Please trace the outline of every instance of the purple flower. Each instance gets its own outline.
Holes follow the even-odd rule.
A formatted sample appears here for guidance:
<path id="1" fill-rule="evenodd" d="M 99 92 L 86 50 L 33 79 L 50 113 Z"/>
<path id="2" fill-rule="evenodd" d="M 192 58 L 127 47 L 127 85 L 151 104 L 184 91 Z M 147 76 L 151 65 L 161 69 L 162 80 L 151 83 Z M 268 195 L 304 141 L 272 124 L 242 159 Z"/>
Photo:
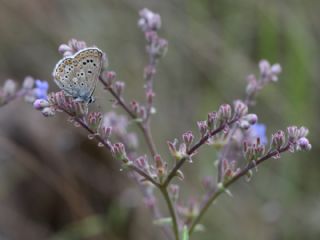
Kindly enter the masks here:
<path id="1" fill-rule="evenodd" d="M 252 138 L 260 138 L 260 141 L 263 145 L 267 144 L 268 140 L 266 134 L 266 126 L 264 124 L 260 124 L 259 123 L 252 125 L 250 128 L 250 134 Z"/>
<path id="2" fill-rule="evenodd" d="M 35 95 L 36 99 L 47 99 L 47 94 L 48 88 L 49 86 L 47 81 L 36 80 L 35 82 L 35 86 L 36 84 L 34 91 L 35 89 Z"/>

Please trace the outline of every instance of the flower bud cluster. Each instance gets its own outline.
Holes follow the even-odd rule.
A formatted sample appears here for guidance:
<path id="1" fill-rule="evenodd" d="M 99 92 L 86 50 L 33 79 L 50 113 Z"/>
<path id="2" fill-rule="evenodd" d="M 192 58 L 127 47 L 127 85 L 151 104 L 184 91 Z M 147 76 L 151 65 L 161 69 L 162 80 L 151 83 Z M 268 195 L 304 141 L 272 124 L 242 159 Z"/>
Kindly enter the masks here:
<path id="1" fill-rule="evenodd" d="M 152 174 L 150 163 L 149 165 L 148 159 L 146 155 L 142 156 L 141 156 L 137 158 L 136 158 L 134 162 L 137 167 L 146 173 L 151 176 L 152 175 L 151 172 Z"/>
<path id="2" fill-rule="evenodd" d="M 266 60 L 262 60 L 259 62 L 259 66 L 260 72 L 261 80 L 267 83 L 268 82 L 272 81 L 274 82 L 278 81 L 278 76 L 282 71 L 281 65 L 277 63 L 272 65 Z"/>
<path id="3" fill-rule="evenodd" d="M 136 158 L 133 162 L 134 165 L 141 170 L 158 182 L 161 183 L 163 182 L 168 173 L 168 165 L 166 161 L 158 154 L 156 155 L 155 155 L 153 159 L 153 163 L 149 163 L 149 161 L 146 155 Z"/>
<path id="4" fill-rule="evenodd" d="M 230 162 L 226 159 L 225 158 L 222 162 L 223 183 L 225 183 L 231 179 L 237 174 L 240 172 L 240 168 L 237 168 L 236 165 L 236 161 L 232 161 Z"/>
<path id="5" fill-rule="evenodd" d="M 112 89 L 119 98 L 123 98 L 122 97 L 125 87 L 125 83 L 122 81 L 116 80 L 116 73 L 113 71 L 108 71 L 106 70 L 101 73 L 101 77 L 103 82 L 108 89 Z"/>
<path id="6" fill-rule="evenodd" d="M 103 71 L 101 75 L 101 76 L 104 81 L 108 86 L 112 86 L 112 85 L 114 82 L 116 78 L 116 72 L 112 71 Z"/>
<path id="7" fill-rule="evenodd" d="M 98 128 L 100 127 L 100 123 L 102 119 L 102 113 L 100 112 L 91 112 L 86 116 L 87 118 L 87 123 L 90 128 L 96 132 L 97 132 Z"/>
<path id="8" fill-rule="evenodd" d="M 2 88 L 0 88 L 0 106 L 6 104 L 11 101 L 17 98 L 23 98 L 27 102 L 33 102 L 37 99 L 41 98 L 42 99 L 46 99 L 47 97 L 48 84 L 46 81 L 36 80 L 29 76 L 26 76 L 22 84 L 21 88 L 18 89 L 18 85 L 15 81 L 10 79 L 6 80 Z"/>
<path id="9" fill-rule="evenodd" d="M 156 31 L 160 29 L 161 25 L 161 18 L 159 14 L 155 13 L 150 10 L 146 8 L 144 8 L 139 12 L 140 18 L 138 21 L 138 25 L 141 29 L 143 32 L 152 31 Z"/>
<path id="10" fill-rule="evenodd" d="M 127 156 L 127 155 L 125 147 L 123 143 L 120 142 L 118 143 L 113 144 L 111 150 L 114 158 L 118 160 L 123 162 L 125 165 L 129 165 L 133 163 L 131 161 Z"/>
<path id="11" fill-rule="evenodd" d="M 188 154 L 189 149 L 190 150 L 194 137 L 193 133 L 190 131 L 186 131 L 182 136 L 182 143 L 179 144 L 179 143 L 178 139 L 174 139 L 174 141 L 173 142 L 167 141 L 168 147 L 171 154 L 174 158 L 178 161 L 185 157 L 187 157 L 191 163 L 192 159 L 192 156 L 197 153 Z"/>
<path id="12" fill-rule="evenodd" d="M 160 58 L 165 55 L 166 52 L 168 47 L 168 43 L 166 39 L 160 38 L 157 33 L 157 32 L 161 27 L 161 18 L 159 14 L 153 12 L 148 9 L 145 8 L 139 12 L 140 18 L 138 21 L 138 25 L 145 35 L 145 37 L 148 43 L 147 47 L 147 51 L 151 57 L 155 60 L 159 59 Z M 156 68 L 151 68 L 151 66 L 147 66 L 145 70 L 145 76 L 146 78 L 148 74 L 154 75 L 155 69 Z"/>
<path id="13" fill-rule="evenodd" d="M 291 145 L 291 151 L 300 151 L 302 150 L 307 151 L 311 150 L 312 146 L 309 142 L 309 140 L 305 137 L 308 135 L 309 131 L 307 128 L 303 127 L 303 126 L 299 128 L 296 126 L 291 126 L 287 128 L 288 140 Z"/>
<path id="14" fill-rule="evenodd" d="M 234 112 L 235 116 L 240 117 L 241 117 L 245 116 L 248 112 L 248 107 L 243 101 L 239 100 L 235 100 L 233 103 L 234 107 Z"/>
<path id="15" fill-rule="evenodd" d="M 230 105 L 228 104 L 222 104 L 219 108 L 218 112 L 217 113 L 217 119 L 219 123 L 219 125 L 225 124 L 226 123 L 231 120 L 232 116 L 232 109 Z"/>
<path id="16" fill-rule="evenodd" d="M 265 151 L 265 146 L 260 143 L 260 138 L 257 138 L 256 143 L 252 143 L 252 144 L 245 141 L 244 140 L 243 148 L 243 152 L 244 156 L 248 163 L 249 162 L 255 161 L 257 160 L 264 155 Z"/>
<path id="17" fill-rule="evenodd" d="M 198 129 L 202 138 L 203 137 L 208 133 L 208 126 L 207 121 L 198 121 L 197 123 Z"/>
<path id="18" fill-rule="evenodd" d="M 70 96 L 66 96 L 63 91 L 62 91 L 54 93 L 50 93 L 48 96 L 48 101 L 53 109 L 58 110 L 66 111 L 70 116 L 77 117 L 82 117 L 88 114 L 88 107 L 87 103 L 76 101 Z"/>
<path id="19" fill-rule="evenodd" d="M 61 44 L 58 49 L 58 50 L 64 57 L 71 56 L 80 50 L 81 50 L 87 47 L 87 46 L 86 42 L 77 40 L 78 39 L 70 39 L 67 44 Z"/>
<path id="20" fill-rule="evenodd" d="M 277 131 L 276 133 L 272 134 L 271 139 L 271 149 L 280 150 L 284 145 L 286 140 L 285 137 L 285 133 L 281 130 Z"/>
<path id="21" fill-rule="evenodd" d="M 137 101 L 133 100 L 132 102 L 131 100 L 130 106 L 133 113 L 134 113 L 137 118 L 138 119 L 142 121 L 145 119 L 146 119 L 147 113 L 146 108 L 138 103 Z"/>
<path id="22" fill-rule="evenodd" d="M 127 117 L 123 115 L 119 115 L 112 111 L 103 115 L 100 125 L 99 129 L 99 133 L 102 137 L 106 139 L 110 136 L 112 130 L 112 132 L 113 136 L 121 142 L 130 150 L 135 149 L 138 145 L 138 140 L 136 134 L 127 131 L 128 125 L 128 121 Z"/>
<path id="23" fill-rule="evenodd" d="M 246 114 L 248 115 L 244 115 L 241 119 L 240 117 L 239 123 L 239 127 L 246 130 L 250 128 L 251 126 L 256 124 L 258 120 L 258 118 L 256 114 Z"/>
<path id="24" fill-rule="evenodd" d="M 260 76 L 258 80 L 254 75 L 249 75 L 247 79 L 248 80 L 248 84 L 246 90 L 247 95 L 250 96 L 254 95 L 257 91 L 261 90 L 265 85 L 271 82 L 276 82 L 278 81 L 278 77 L 280 74 L 282 70 L 280 64 L 277 63 L 272 65 L 266 60 L 262 60 L 259 62 Z"/>
<path id="25" fill-rule="evenodd" d="M 149 43 L 146 49 L 147 49 L 147 52 L 157 60 L 165 55 L 168 49 L 168 43 L 166 39 L 161 38 L 155 33 L 150 39 L 149 36 L 146 36 L 147 40 L 149 39 Z"/>

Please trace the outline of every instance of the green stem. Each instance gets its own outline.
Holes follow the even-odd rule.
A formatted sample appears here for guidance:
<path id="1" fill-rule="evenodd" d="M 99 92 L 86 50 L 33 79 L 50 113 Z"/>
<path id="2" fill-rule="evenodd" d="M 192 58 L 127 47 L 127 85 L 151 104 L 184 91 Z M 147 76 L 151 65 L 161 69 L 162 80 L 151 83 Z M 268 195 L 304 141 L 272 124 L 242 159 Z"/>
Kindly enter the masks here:
<path id="1" fill-rule="evenodd" d="M 180 240 L 179 233 L 178 225 L 175 211 L 173 207 L 173 205 L 167 190 L 167 188 L 162 186 L 162 187 L 159 188 L 161 192 L 164 197 L 166 203 L 168 207 L 170 216 L 171 216 L 172 221 L 172 225 L 173 231 L 175 238 L 175 240 Z"/>

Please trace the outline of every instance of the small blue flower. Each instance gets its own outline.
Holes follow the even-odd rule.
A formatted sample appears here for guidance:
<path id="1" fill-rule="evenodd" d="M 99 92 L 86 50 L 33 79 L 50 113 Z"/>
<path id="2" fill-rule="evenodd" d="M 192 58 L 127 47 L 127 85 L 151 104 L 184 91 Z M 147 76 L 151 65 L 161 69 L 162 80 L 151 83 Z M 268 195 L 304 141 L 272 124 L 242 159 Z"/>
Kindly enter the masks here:
<path id="1" fill-rule="evenodd" d="M 256 138 L 260 138 L 260 140 L 261 144 L 266 145 L 268 141 L 266 134 L 266 126 L 264 124 L 260 124 L 259 123 L 252 125 L 250 129 L 252 137 Z"/>
<path id="2" fill-rule="evenodd" d="M 47 99 L 47 93 L 49 86 L 47 81 L 36 80 L 35 83 L 35 95 L 36 99 Z"/>

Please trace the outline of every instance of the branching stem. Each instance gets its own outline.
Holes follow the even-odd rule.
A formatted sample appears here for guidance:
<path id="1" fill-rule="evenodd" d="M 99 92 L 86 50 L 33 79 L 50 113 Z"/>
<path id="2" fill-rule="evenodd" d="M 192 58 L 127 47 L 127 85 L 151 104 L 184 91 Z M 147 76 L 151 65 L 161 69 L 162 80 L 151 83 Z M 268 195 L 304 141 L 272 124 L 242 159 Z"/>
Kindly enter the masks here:
<path id="1" fill-rule="evenodd" d="M 237 174 L 232 178 L 228 181 L 224 183 L 223 188 L 218 188 L 214 190 L 213 191 L 207 199 L 203 205 L 198 215 L 195 219 L 191 225 L 189 229 L 189 234 L 190 236 L 193 232 L 195 228 L 202 218 L 203 216 L 214 201 L 221 193 L 223 193 L 226 188 L 227 188 L 243 176 L 246 175 L 249 170 L 255 167 L 263 162 L 268 159 L 275 156 L 280 153 L 287 151 L 290 147 L 290 142 L 286 145 L 278 150 L 271 151 L 264 156 L 254 162 L 252 162 L 249 164 Z"/>
<path id="2" fill-rule="evenodd" d="M 194 153 L 195 153 L 197 149 L 201 147 L 202 145 L 206 143 L 209 138 L 217 134 L 222 131 L 223 131 L 226 126 L 231 125 L 237 121 L 238 121 L 238 118 L 236 118 L 224 124 L 212 131 L 207 134 L 198 141 L 193 147 L 188 150 L 187 155 L 189 156 L 186 156 L 179 160 L 178 162 L 168 175 L 168 176 L 165 181 L 164 180 L 163 186 L 168 186 L 172 179 L 173 179 L 177 172 L 182 166 L 188 158 L 190 156 Z"/>

